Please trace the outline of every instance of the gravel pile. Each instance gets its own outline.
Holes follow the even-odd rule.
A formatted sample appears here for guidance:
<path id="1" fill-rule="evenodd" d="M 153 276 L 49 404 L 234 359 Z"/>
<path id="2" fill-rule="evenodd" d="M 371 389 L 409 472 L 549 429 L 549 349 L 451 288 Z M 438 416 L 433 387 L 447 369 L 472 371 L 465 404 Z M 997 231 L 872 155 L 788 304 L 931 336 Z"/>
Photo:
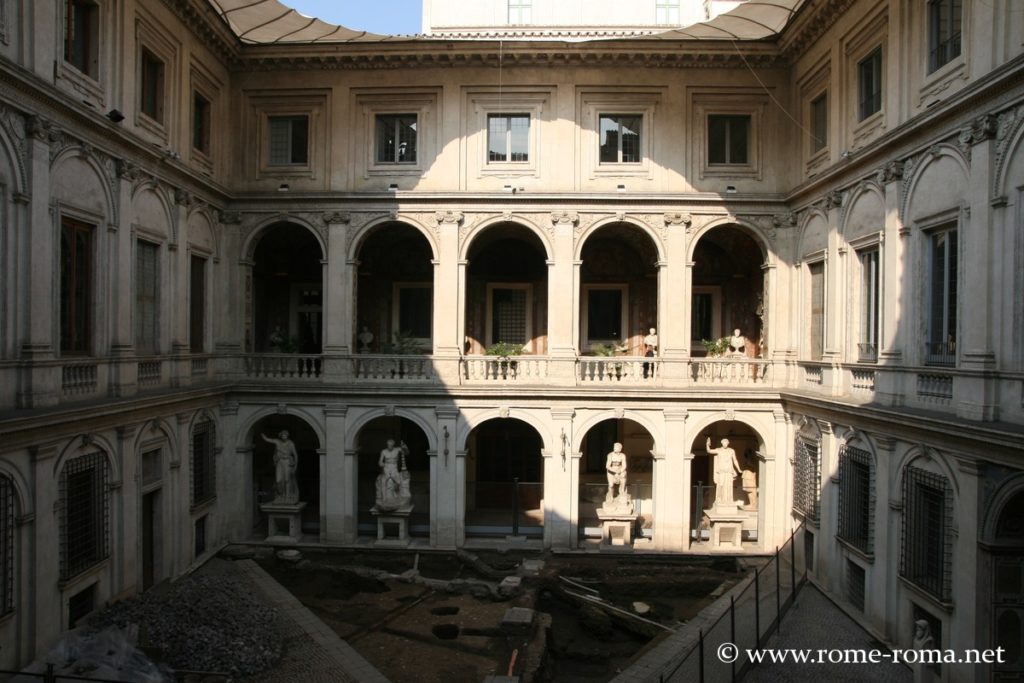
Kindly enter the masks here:
<path id="1" fill-rule="evenodd" d="M 281 658 L 281 639 L 274 610 L 265 606 L 252 593 L 249 583 L 230 570 L 206 566 L 204 570 L 178 582 L 165 590 L 155 589 L 135 598 L 118 602 L 90 619 L 88 628 L 98 630 L 110 625 L 123 627 L 129 624 L 139 624 L 140 646 L 159 648 L 163 661 L 176 670 L 219 672 L 235 677 L 255 674 L 274 666 Z"/>

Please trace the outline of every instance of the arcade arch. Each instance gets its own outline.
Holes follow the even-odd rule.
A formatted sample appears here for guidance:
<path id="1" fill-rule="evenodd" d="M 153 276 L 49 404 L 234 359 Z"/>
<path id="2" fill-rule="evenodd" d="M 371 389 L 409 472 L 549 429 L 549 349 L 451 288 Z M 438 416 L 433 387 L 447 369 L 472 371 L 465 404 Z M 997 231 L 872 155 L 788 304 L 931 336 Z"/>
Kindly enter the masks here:
<path id="1" fill-rule="evenodd" d="M 543 444 L 542 437 L 532 425 L 515 418 L 493 418 L 479 424 L 470 431 L 467 440 L 465 469 L 466 473 L 465 530 L 467 536 L 494 536 L 521 535 L 538 537 L 543 534 L 544 518 L 544 470 L 542 452 Z"/>
<path id="2" fill-rule="evenodd" d="M 356 436 L 357 478 L 356 485 L 358 532 L 364 535 L 376 536 L 377 528 L 376 519 L 370 511 L 376 500 L 376 481 L 380 471 L 379 461 L 381 452 L 386 446 L 387 440 L 392 439 L 397 446 L 404 442 L 408 448 L 405 465 L 410 475 L 410 487 L 413 509 L 408 519 L 410 535 L 430 537 L 430 461 L 428 436 L 419 425 L 406 417 L 396 416 L 379 416 L 368 421 L 359 430 Z"/>

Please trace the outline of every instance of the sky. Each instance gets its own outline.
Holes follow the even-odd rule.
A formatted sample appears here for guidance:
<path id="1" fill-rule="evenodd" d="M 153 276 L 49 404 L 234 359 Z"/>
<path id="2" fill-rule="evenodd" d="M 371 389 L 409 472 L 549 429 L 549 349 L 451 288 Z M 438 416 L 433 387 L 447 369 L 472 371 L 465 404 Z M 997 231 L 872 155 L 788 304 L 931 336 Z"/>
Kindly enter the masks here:
<path id="1" fill-rule="evenodd" d="M 417 34 L 421 32 L 421 0 L 376 0 L 369 2 L 362 0 L 282 0 L 285 5 L 293 8 L 303 14 L 321 19 L 329 23 L 342 25 L 348 28 L 368 31 L 374 33 L 398 35 Z"/>

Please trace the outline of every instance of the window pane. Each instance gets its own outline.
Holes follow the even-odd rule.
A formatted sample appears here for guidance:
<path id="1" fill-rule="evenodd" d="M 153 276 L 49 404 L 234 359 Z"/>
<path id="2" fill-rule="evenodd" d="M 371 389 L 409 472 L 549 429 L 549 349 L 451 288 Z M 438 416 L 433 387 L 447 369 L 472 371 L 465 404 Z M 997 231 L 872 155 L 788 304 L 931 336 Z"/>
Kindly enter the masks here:
<path id="1" fill-rule="evenodd" d="M 91 272 L 92 254 L 91 247 L 92 227 L 66 218 L 62 222 L 61 238 L 60 311 L 60 327 L 61 351 L 67 353 L 83 353 L 89 351 L 89 342 L 91 314 Z"/>
<path id="2" fill-rule="evenodd" d="M 383 163 L 387 163 L 394 162 L 396 158 L 396 148 L 397 142 L 394 127 L 394 122 L 392 118 L 385 116 L 377 116 L 376 121 L 377 154 L 376 157 L 378 162 Z"/>
<path id="3" fill-rule="evenodd" d="M 812 127 L 812 150 L 816 152 L 824 148 L 827 144 L 828 131 L 827 112 L 827 94 L 823 94 L 811 103 Z"/>
<path id="4" fill-rule="evenodd" d="M 159 290 L 158 283 L 159 276 L 158 267 L 159 246 L 155 244 L 139 241 L 137 245 L 136 270 L 136 345 L 138 353 L 151 354 L 159 352 L 158 335 Z"/>
<path id="5" fill-rule="evenodd" d="M 210 150 L 210 102 L 198 93 L 194 93 L 193 104 L 193 148 L 200 151 L 208 154 Z"/>
<path id="6" fill-rule="evenodd" d="M 529 134 L 529 115 L 515 115 L 510 117 L 510 135 L 511 161 L 518 162 L 524 162 L 528 161 Z"/>
<path id="7" fill-rule="evenodd" d="M 640 116 L 619 116 L 621 127 L 622 153 L 622 163 L 638 163 L 641 161 L 640 152 L 640 145 L 641 125 L 642 121 Z"/>
<path id="8" fill-rule="evenodd" d="M 190 350 L 194 353 L 200 353 L 204 351 L 205 328 L 205 273 L 206 259 L 193 255 L 191 259 L 190 272 Z"/>
<path id="9" fill-rule="evenodd" d="M 587 337 L 590 342 L 605 340 L 620 342 L 622 335 L 622 291 L 618 289 L 592 289 L 588 291 L 587 328 Z"/>
<path id="10" fill-rule="evenodd" d="M 881 109 L 881 49 L 879 48 L 858 64 L 859 86 L 859 118 L 863 120 Z"/>
<path id="11" fill-rule="evenodd" d="M 619 128 L 617 120 L 613 117 L 603 116 L 600 118 L 599 137 L 600 150 L 599 161 L 602 163 L 614 163 L 618 161 L 619 139 Z"/>
<path id="12" fill-rule="evenodd" d="M 811 285 L 811 309 L 810 313 L 811 333 L 811 342 L 810 346 L 811 358 L 815 360 L 821 359 L 823 354 L 824 338 L 825 304 L 824 262 L 810 265 Z"/>
<path id="13" fill-rule="evenodd" d="M 527 291 L 523 289 L 496 289 L 492 289 L 492 336 L 491 343 L 504 342 L 514 344 L 525 344 L 529 341 L 527 337 L 526 302 Z"/>
<path id="14" fill-rule="evenodd" d="M 402 115 L 397 117 L 398 139 L 397 161 L 400 163 L 415 163 L 417 159 L 417 119 L 416 115 Z"/>
<path id="15" fill-rule="evenodd" d="M 422 339 L 430 339 L 432 323 L 432 290 L 428 287 L 404 287 L 399 290 L 399 328 L 398 332 Z"/>
<path id="16" fill-rule="evenodd" d="M 712 307 L 713 303 L 713 296 L 709 293 L 697 293 L 693 295 L 693 304 L 691 316 L 691 336 L 693 340 L 709 340 L 713 339 L 715 334 L 712 329 L 713 315 Z"/>
<path id="17" fill-rule="evenodd" d="M 269 149 L 270 163 L 276 165 L 287 164 L 290 160 L 290 119 L 283 117 L 271 117 L 269 120 Z"/>
<path id="18" fill-rule="evenodd" d="M 163 62 L 148 50 L 144 49 L 141 52 L 141 85 L 140 92 L 141 98 L 140 107 L 142 112 L 154 120 L 163 123 L 163 78 L 164 66 Z"/>
<path id="19" fill-rule="evenodd" d="M 508 140 L 508 117 L 504 115 L 490 115 L 488 118 L 488 160 L 491 162 L 501 162 L 508 161 L 508 152 L 507 148 Z"/>
<path id="20" fill-rule="evenodd" d="M 308 160 L 308 117 L 302 116 L 300 117 L 294 117 L 291 121 L 291 155 L 290 162 L 294 164 L 305 164 Z"/>
<path id="21" fill-rule="evenodd" d="M 750 116 L 728 116 L 729 128 L 729 163 L 736 164 L 746 164 L 748 160 L 748 148 Z"/>
<path id="22" fill-rule="evenodd" d="M 727 144 L 728 126 L 725 116 L 708 116 L 708 163 L 713 164 L 723 164 L 728 162 Z"/>

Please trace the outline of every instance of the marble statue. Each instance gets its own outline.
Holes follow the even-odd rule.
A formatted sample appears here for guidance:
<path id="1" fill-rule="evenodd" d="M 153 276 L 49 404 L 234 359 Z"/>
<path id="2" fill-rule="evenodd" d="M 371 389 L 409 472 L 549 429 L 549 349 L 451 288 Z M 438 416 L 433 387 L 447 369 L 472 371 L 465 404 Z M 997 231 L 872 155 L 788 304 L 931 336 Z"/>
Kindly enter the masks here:
<path id="1" fill-rule="evenodd" d="M 607 454 L 606 463 L 606 470 L 608 486 L 605 502 L 606 508 L 611 504 L 628 504 L 629 498 L 626 488 L 628 471 L 627 466 L 627 455 L 622 452 L 622 443 L 615 442 L 612 451 Z"/>
<path id="2" fill-rule="evenodd" d="M 656 355 L 659 341 L 658 336 L 656 332 L 656 328 L 651 327 L 648 334 L 643 339 L 644 349 L 645 351 L 644 356 L 652 356 Z"/>
<path id="3" fill-rule="evenodd" d="M 297 453 L 294 443 L 290 440 L 288 430 L 282 430 L 279 434 L 277 439 L 268 437 L 261 433 L 263 440 L 275 446 L 274 462 L 275 466 L 275 479 L 273 504 L 285 504 L 292 505 L 298 503 L 299 495 L 296 477 L 297 459 Z"/>
<path id="4" fill-rule="evenodd" d="M 740 328 L 735 328 L 729 342 L 729 353 L 735 355 L 744 355 L 746 340 L 742 335 Z"/>
<path id="5" fill-rule="evenodd" d="M 914 634 L 912 644 L 913 649 L 919 652 L 922 650 L 931 650 L 936 648 L 935 641 L 931 631 L 929 622 L 925 619 L 919 619 L 914 622 Z M 929 665 L 923 662 L 918 662 L 913 667 L 913 677 L 914 683 L 921 683 L 932 680 L 934 677 L 928 667 Z"/>
<path id="6" fill-rule="evenodd" d="M 711 448 L 711 439 L 707 438 L 706 449 L 708 453 L 714 455 L 714 461 L 713 472 L 716 489 L 715 506 L 735 506 L 734 487 L 735 475 L 742 472 L 736 456 L 735 450 L 729 447 L 729 440 L 725 438 L 721 439 L 721 448 Z"/>
<path id="7" fill-rule="evenodd" d="M 369 345 L 373 342 L 375 338 L 373 334 L 367 326 L 363 326 L 357 337 L 360 344 L 359 351 L 361 353 L 369 353 L 371 350 Z"/>
<path id="8" fill-rule="evenodd" d="M 281 325 L 277 324 L 268 336 L 268 341 L 270 346 L 273 351 L 279 352 L 285 343 L 287 338 L 285 333 Z"/>
<path id="9" fill-rule="evenodd" d="M 410 450 L 403 440 L 397 447 L 393 439 L 387 439 L 385 448 L 381 451 L 378 463 L 380 471 L 376 481 L 376 493 L 375 508 L 379 511 L 391 511 L 408 506 L 411 501 L 410 484 L 410 474 L 407 468 L 406 459 Z"/>

